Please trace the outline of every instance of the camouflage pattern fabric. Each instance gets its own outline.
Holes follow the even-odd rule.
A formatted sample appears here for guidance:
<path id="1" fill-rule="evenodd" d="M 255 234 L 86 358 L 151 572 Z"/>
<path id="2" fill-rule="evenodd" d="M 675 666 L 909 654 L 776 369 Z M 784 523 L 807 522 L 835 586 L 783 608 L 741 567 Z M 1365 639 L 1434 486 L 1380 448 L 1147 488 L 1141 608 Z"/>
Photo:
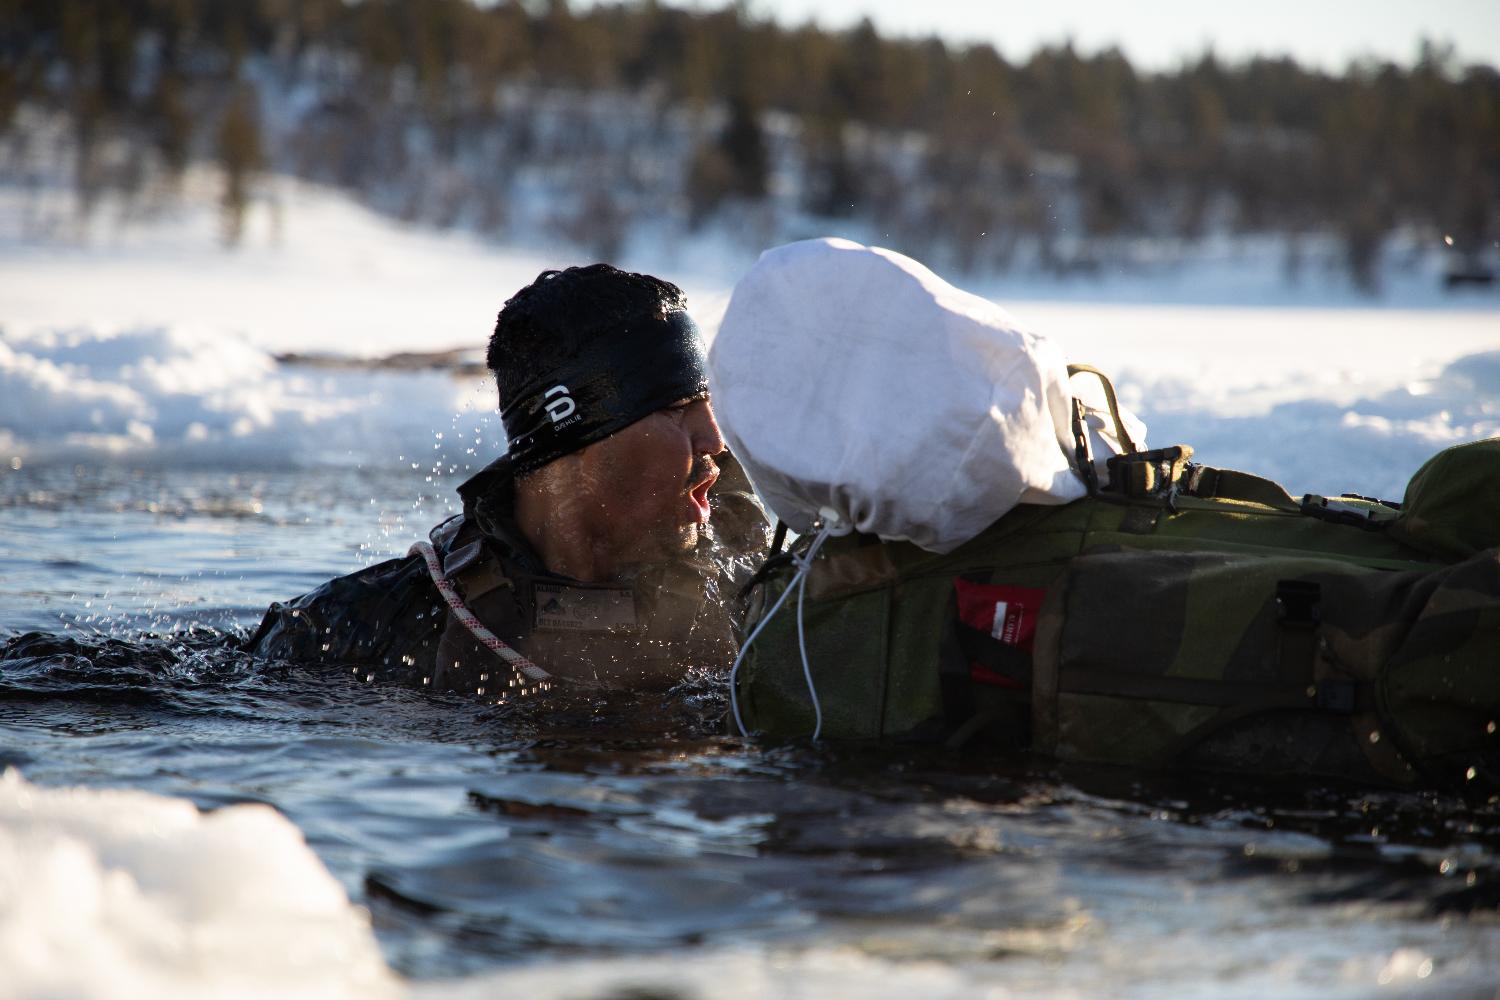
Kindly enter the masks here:
<path id="1" fill-rule="evenodd" d="M 805 613 L 807 649 L 824 714 L 824 735 L 840 739 L 966 738 L 976 732 L 1062 759 L 1147 767 L 1312 773 L 1399 784 L 1469 781 L 1469 769 L 1493 775 L 1500 747 L 1500 549 L 1479 549 L 1459 562 L 1414 543 L 1412 533 L 1365 529 L 1303 515 L 1276 485 L 1236 472 L 1219 477 L 1218 495 L 1134 498 L 1095 496 L 1059 508 L 1022 507 L 946 557 L 854 535 L 827 543 L 809 578 Z M 773 736 L 804 736 L 813 729 L 792 609 L 771 622 L 745 658 L 739 691 L 748 725 Z M 1041 592 L 1030 649 L 1013 648 L 959 620 L 955 594 L 971 584 L 997 587 L 995 594 Z M 771 568 L 751 598 L 753 620 L 791 578 L 791 567 Z M 1467 514 L 1472 542 L 1495 523 L 1491 508 Z M 1371 524 L 1387 524 L 1387 507 L 1347 497 L 1340 504 L 1371 510 Z M 1022 672 L 1026 691 L 1000 684 L 994 671 Z M 1492 460 L 1500 440 L 1459 451 Z M 1226 485 L 1274 503 L 1236 499 Z M 1460 496 L 1495 488 L 1489 479 Z M 997 601 L 995 636 L 1002 632 Z"/>
<path id="2" fill-rule="evenodd" d="M 1500 439 L 1489 439 L 1449 448 L 1433 457 L 1411 478 L 1403 499 L 1401 516 L 1391 527 L 1392 536 L 1408 545 L 1447 559 L 1462 559 L 1484 549 L 1500 546 Z"/>

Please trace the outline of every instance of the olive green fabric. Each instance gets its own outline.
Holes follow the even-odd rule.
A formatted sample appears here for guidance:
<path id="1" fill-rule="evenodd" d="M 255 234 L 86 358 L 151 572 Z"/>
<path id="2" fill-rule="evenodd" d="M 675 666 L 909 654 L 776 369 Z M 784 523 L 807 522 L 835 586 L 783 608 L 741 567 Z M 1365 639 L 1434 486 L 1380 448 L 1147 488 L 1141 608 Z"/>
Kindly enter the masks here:
<path id="1" fill-rule="evenodd" d="M 1404 496 L 1401 516 L 1390 529 L 1393 536 L 1409 545 L 1446 559 L 1462 559 L 1484 549 L 1500 545 L 1500 438 L 1492 438 L 1450 448 L 1434 456 L 1411 478 Z"/>
<path id="2" fill-rule="evenodd" d="M 1500 711 L 1500 554 L 1491 548 L 1456 566 L 1395 536 L 1221 495 L 1212 499 L 1178 496 L 1172 508 L 1154 498 L 1091 497 L 1060 507 L 1020 507 L 961 548 L 941 557 L 910 546 L 855 536 L 827 541 L 809 576 L 804 612 L 806 645 L 824 716 L 823 736 L 836 739 L 940 738 L 955 733 L 953 690 L 965 693 L 964 711 L 999 734 L 1057 758 L 1158 768 L 1180 767 L 1328 774 L 1395 783 L 1461 779 L 1477 754 L 1495 754 L 1500 741 L 1485 729 Z M 1032 688 L 1029 694 L 968 681 L 963 655 L 954 660 L 955 579 L 1046 590 L 1031 660 Z M 772 736 L 810 735 L 814 720 L 800 661 L 794 599 L 765 629 L 745 656 L 738 691 L 747 725 Z M 752 599 L 752 617 L 769 607 L 793 575 L 789 565 L 771 573 Z"/>
<path id="3" fill-rule="evenodd" d="M 1486 749 L 1485 765 L 1492 766 L 1500 748 L 1500 604 L 1500 549 L 1490 548 L 1422 581 L 1423 602 L 1413 622 L 1381 673 L 1379 697 L 1398 743 L 1405 754 L 1452 779 L 1470 781 L 1475 746 Z"/>

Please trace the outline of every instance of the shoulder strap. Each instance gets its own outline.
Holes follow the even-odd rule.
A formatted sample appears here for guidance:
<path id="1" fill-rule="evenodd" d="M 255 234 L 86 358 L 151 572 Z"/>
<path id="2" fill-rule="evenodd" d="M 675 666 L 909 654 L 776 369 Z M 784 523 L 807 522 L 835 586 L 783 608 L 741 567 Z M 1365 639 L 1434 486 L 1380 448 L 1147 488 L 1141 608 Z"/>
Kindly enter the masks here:
<path id="1" fill-rule="evenodd" d="M 1066 367 L 1069 377 L 1079 374 L 1091 374 L 1098 378 L 1103 388 L 1108 406 L 1115 428 L 1118 440 L 1128 453 L 1133 453 L 1139 450 L 1128 432 L 1122 419 L 1115 391 L 1111 381 L 1103 372 L 1092 366 L 1084 364 L 1073 364 Z"/>

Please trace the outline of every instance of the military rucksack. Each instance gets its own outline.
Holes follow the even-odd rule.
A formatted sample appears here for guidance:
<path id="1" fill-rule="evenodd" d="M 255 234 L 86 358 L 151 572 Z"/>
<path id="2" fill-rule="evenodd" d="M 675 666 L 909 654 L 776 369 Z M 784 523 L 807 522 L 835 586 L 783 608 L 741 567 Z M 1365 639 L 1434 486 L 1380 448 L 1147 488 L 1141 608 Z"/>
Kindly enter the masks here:
<path id="1" fill-rule="evenodd" d="M 1446 450 L 1415 475 L 1402 506 L 1360 497 L 1292 497 L 1268 479 L 1193 464 L 1187 447 L 1138 453 L 1113 460 L 1107 486 L 1094 483 L 1090 497 L 1059 507 L 1021 506 L 946 556 L 858 535 L 829 539 L 809 568 L 799 631 L 795 601 L 768 622 L 745 655 L 735 691 L 746 727 L 772 736 L 805 736 L 813 730 L 814 711 L 799 649 L 801 639 L 821 709 L 823 736 L 836 739 L 998 741 L 1062 759 L 1161 768 L 1180 767 L 1323 774 L 1404 784 L 1472 781 L 1494 771 L 1500 750 L 1500 438 Z M 769 558 L 748 595 L 753 626 L 794 578 L 795 553 Z"/>

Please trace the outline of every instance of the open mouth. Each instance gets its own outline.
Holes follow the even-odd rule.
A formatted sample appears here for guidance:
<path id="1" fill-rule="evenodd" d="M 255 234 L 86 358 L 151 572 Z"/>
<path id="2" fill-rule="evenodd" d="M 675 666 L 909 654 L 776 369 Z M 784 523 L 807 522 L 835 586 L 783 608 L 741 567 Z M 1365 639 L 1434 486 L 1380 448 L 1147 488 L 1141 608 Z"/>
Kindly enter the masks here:
<path id="1" fill-rule="evenodd" d="M 688 496 L 693 506 L 697 524 L 703 525 L 708 523 L 710 519 L 710 508 L 708 496 L 710 490 L 718 478 L 718 474 L 716 470 L 688 490 Z"/>

